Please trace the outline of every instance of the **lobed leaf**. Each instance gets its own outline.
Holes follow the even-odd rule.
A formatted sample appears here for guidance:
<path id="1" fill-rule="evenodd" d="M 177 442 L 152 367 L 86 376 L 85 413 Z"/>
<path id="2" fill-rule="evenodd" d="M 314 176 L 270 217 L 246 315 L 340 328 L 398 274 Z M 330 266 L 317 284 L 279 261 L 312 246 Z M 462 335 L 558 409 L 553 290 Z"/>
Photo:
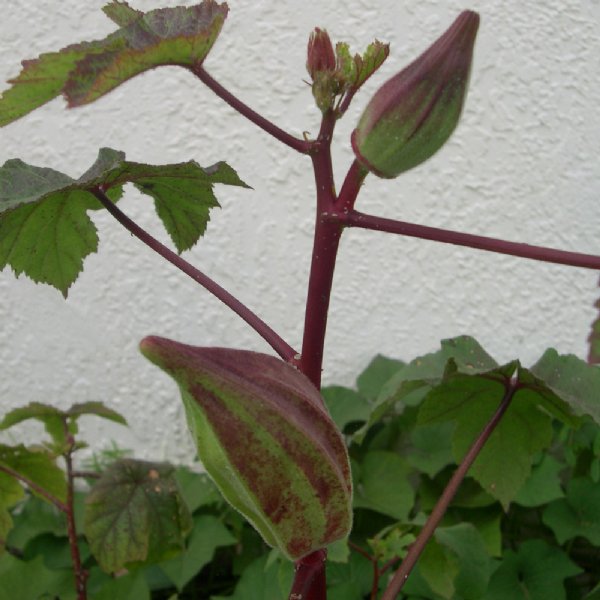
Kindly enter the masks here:
<path id="1" fill-rule="evenodd" d="M 23 69 L 17 78 L 8 81 L 14 85 L 0 96 L 0 127 L 23 116 L 62 93 L 71 107 L 92 102 L 134 76 L 161 65 L 176 65 L 189 68 L 202 63 L 217 39 L 228 11 L 226 3 L 219 4 L 213 0 L 205 0 L 200 4 L 188 7 L 183 6 L 153 10 L 146 13 L 133 9 L 125 2 L 113 1 L 103 8 L 105 12 L 121 28 L 101 40 L 71 45 L 57 52 L 47 53 L 34 60 L 23 61 Z"/>
<path id="2" fill-rule="evenodd" d="M 121 414 L 111 409 L 101 402 L 97 401 L 90 401 L 88 402 L 75 404 L 71 406 L 66 413 L 69 417 L 77 419 L 79 417 L 85 415 L 92 415 L 127 426 L 127 421 Z"/>
<path id="3" fill-rule="evenodd" d="M 17 276 L 23 273 L 35 281 L 54 285 L 66 298 L 69 288 L 83 269 L 83 258 L 97 250 L 98 240 L 96 229 L 87 212 L 104 208 L 92 192 L 100 187 L 114 203 L 120 198 L 124 183 L 132 183 L 143 193 L 151 196 L 155 203 L 155 208 L 165 227 L 180 252 L 193 246 L 206 230 L 210 209 L 218 205 L 212 190 L 215 183 L 247 187 L 231 167 L 222 162 L 205 169 L 194 162 L 156 166 L 125 161 L 125 153 L 102 147 L 95 163 L 77 180 L 51 169 L 32 166 L 18 160 L 9 160 L 0 169 L 0 270 L 9 264 Z"/>
<path id="4" fill-rule="evenodd" d="M 94 486 L 86 499 L 84 530 L 94 556 L 105 571 L 114 572 L 132 564 L 156 562 L 167 558 L 184 549 L 184 542 L 192 527 L 191 516 L 181 497 L 174 475 L 175 469 L 171 465 L 123 458 L 109 467 Z"/>
<path id="5" fill-rule="evenodd" d="M 0 430 L 5 430 L 24 421 L 34 419 L 40 421 L 44 424 L 46 430 L 57 446 L 63 446 L 66 440 L 65 435 L 65 414 L 60 410 L 53 406 L 47 404 L 36 402 L 32 402 L 25 406 L 14 409 L 6 414 L 0 423 Z"/>

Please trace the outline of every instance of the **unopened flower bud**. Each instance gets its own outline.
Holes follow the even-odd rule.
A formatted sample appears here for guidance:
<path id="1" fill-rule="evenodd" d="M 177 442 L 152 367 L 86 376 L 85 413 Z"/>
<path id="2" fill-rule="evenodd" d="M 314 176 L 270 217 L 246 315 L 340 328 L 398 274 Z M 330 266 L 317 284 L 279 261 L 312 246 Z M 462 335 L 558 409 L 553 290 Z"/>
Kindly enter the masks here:
<path id="1" fill-rule="evenodd" d="M 307 61 L 306 65 L 308 72 L 313 80 L 317 77 L 317 73 L 322 72 L 332 72 L 336 70 L 336 57 L 332 43 L 327 32 L 319 28 L 315 28 L 314 32 L 311 33 L 308 44 Z"/>
<path id="2" fill-rule="evenodd" d="M 463 11 L 449 29 L 416 60 L 384 84 L 375 94 L 367 106 L 352 136 L 352 145 L 358 161 L 370 171 L 381 177 L 392 178 L 430 158 L 448 139 L 458 123 L 467 90 L 474 44 L 479 24 L 479 15 L 472 11 Z"/>

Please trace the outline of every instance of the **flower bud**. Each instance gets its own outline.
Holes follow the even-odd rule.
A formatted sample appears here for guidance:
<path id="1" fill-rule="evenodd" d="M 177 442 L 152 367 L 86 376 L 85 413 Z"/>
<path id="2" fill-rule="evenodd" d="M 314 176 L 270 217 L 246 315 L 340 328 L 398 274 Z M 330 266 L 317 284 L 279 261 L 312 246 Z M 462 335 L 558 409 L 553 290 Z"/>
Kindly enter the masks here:
<path id="1" fill-rule="evenodd" d="M 332 43 L 327 32 L 316 27 L 313 33 L 311 33 L 308 44 L 307 61 L 306 65 L 308 72 L 313 80 L 317 77 L 317 73 L 322 72 L 332 72 L 336 70 L 336 57 Z"/>
<path id="2" fill-rule="evenodd" d="M 365 168 L 381 177 L 392 178 L 416 166 L 431 157 L 448 139 L 458 123 L 467 90 L 474 44 L 479 24 L 479 15 L 472 11 L 463 11 L 449 29 L 415 61 L 385 83 L 372 97 L 352 135 L 352 145 L 357 159 Z"/>

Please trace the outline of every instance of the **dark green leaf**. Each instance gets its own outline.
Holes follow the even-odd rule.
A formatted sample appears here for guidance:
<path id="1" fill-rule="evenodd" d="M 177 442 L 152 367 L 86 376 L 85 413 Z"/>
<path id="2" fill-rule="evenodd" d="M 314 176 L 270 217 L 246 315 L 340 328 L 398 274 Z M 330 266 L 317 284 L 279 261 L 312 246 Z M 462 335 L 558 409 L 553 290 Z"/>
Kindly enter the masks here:
<path id="1" fill-rule="evenodd" d="M 216 517 L 209 515 L 202 515 L 194 518 L 194 528 L 191 534 L 185 551 L 172 559 L 159 565 L 180 592 L 185 586 L 205 565 L 211 561 L 217 548 L 234 544 L 238 541 Z"/>
<path id="2" fill-rule="evenodd" d="M 197 509 L 207 505 L 217 504 L 224 502 L 223 498 L 218 489 L 206 473 L 197 473 L 183 467 L 181 467 L 176 470 L 175 476 L 177 481 L 183 498 L 191 513 L 194 513 Z"/>
<path id="3" fill-rule="evenodd" d="M 432 477 L 447 465 L 454 463 L 454 458 L 451 451 L 451 442 L 454 430 L 454 423 L 435 423 L 430 425 L 417 427 L 410 433 L 412 445 L 406 454 L 406 459 L 410 465 Z"/>
<path id="4" fill-rule="evenodd" d="M 6 541 L 9 533 L 13 526 L 13 522 L 10 514 L 7 509 L 0 506 L 0 556 L 1 558 L 5 550 Z"/>
<path id="5" fill-rule="evenodd" d="M 585 537 L 593 544 L 600 547 L 600 485 L 586 478 L 577 478 L 570 481 L 567 488 L 566 498 L 555 501 L 546 508 L 543 514 L 543 522 L 552 529 L 560 545 L 566 541 L 577 536 Z"/>
<path id="6" fill-rule="evenodd" d="M 522 543 L 516 554 L 508 549 L 501 564 L 491 577 L 485 600 L 567 600 L 563 582 L 565 578 L 578 574 L 581 570 L 578 566 L 571 562 L 567 555 L 558 548 L 551 547 L 539 540 L 531 540 Z"/>
<path id="7" fill-rule="evenodd" d="M 530 370 L 533 375 L 538 378 L 561 399 L 568 404 L 576 415 L 590 415 L 598 425 L 600 423 L 600 368 L 589 364 L 573 355 L 560 355 L 553 349 L 548 349 L 541 358 Z"/>
<path id="8" fill-rule="evenodd" d="M 365 557 L 353 551 L 350 555 L 350 560 L 346 563 L 334 563 L 328 562 L 326 568 L 328 588 L 327 595 L 327 600 L 362 600 L 364 596 L 370 592 L 372 581 L 373 571 L 372 564 Z"/>
<path id="9" fill-rule="evenodd" d="M 0 464 L 8 467 L 30 481 L 36 484 L 62 502 L 66 502 L 67 488 L 66 479 L 64 473 L 55 463 L 54 457 L 42 449 L 27 448 L 22 445 L 14 447 L 0 445 Z M 39 495 L 36 491 L 32 489 L 33 494 L 38 494 L 40 498 L 45 499 L 43 495 Z"/>
<path id="10" fill-rule="evenodd" d="M 369 400 L 375 400 L 381 391 L 382 387 L 391 377 L 402 369 L 406 365 L 401 361 L 386 357 L 382 355 L 376 355 L 369 364 L 358 377 L 356 381 L 357 388 L 359 393 Z"/>
<path id="11" fill-rule="evenodd" d="M 360 476 L 354 491 L 354 508 L 367 508 L 390 516 L 399 520 L 406 519 L 414 503 L 414 491 L 408 480 L 409 468 L 403 459 L 395 453 L 383 451 L 374 451 L 366 454 L 360 465 Z"/>
<path id="12" fill-rule="evenodd" d="M 111 465 L 92 489 L 86 501 L 85 534 L 95 557 L 104 570 L 114 573 L 127 565 L 143 562 L 150 563 L 166 559 L 184 548 L 185 538 L 191 529 L 192 523 L 188 510 L 181 497 L 174 476 L 174 469 L 171 465 L 124 459 Z"/>
<path id="13" fill-rule="evenodd" d="M 591 364 L 600 364 L 600 299 L 595 302 L 594 306 L 599 311 L 597 317 L 592 324 L 591 331 L 588 338 L 589 345 L 588 362 Z"/>
<path id="14" fill-rule="evenodd" d="M 66 521 L 63 513 L 60 513 L 55 506 L 43 501 L 36 497 L 30 497 L 23 504 L 19 511 L 13 514 L 14 520 L 14 526 L 9 535 L 9 542 L 12 546 L 23 548 L 38 536 L 49 533 L 55 536 L 67 536 Z"/>
<path id="15" fill-rule="evenodd" d="M 116 600 L 120 599 L 135 600 L 150 600 L 151 596 L 150 591 L 146 582 L 143 572 L 139 571 L 135 571 L 109 581 L 97 592 L 93 596 L 93 600 Z"/>
<path id="16" fill-rule="evenodd" d="M 65 589 L 65 582 L 69 582 L 71 589 L 73 586 L 72 580 L 73 576 L 71 570 L 50 571 L 44 564 L 43 557 L 39 556 L 30 561 L 22 561 L 6 553 L 0 559 L 0 600 L 46 600 L 49 593 L 55 592 L 60 589 Z"/>
<path id="17" fill-rule="evenodd" d="M 365 422 L 368 418 L 370 411 L 370 406 L 367 400 L 361 395 L 353 390 L 339 386 L 329 386 L 321 390 L 326 405 L 332 418 L 340 431 L 344 431 L 345 426 L 354 422 Z"/>
<path id="18" fill-rule="evenodd" d="M 4 509 L 12 507 L 24 497 L 24 492 L 23 488 L 14 477 L 11 476 L 0 470 L 0 509 Z"/>
<path id="19" fill-rule="evenodd" d="M 61 94 L 65 95 L 70 107 L 92 102 L 134 76 L 160 65 L 177 65 L 189 68 L 202 63 L 218 36 L 227 13 L 226 3 L 220 5 L 212 0 L 206 0 L 199 5 L 159 9 L 144 13 L 130 9 L 126 3 L 111 2 L 105 9 L 106 14 L 120 25 L 120 29 L 101 40 L 72 45 L 57 52 L 42 54 L 38 59 L 23 61 L 23 69 L 18 77 L 10 81 L 14 86 L 4 92 L 0 100 L 0 126 L 10 123 Z"/>
<path id="20" fill-rule="evenodd" d="M 563 497 L 564 493 L 561 487 L 559 474 L 562 469 L 564 469 L 564 465 L 551 456 L 547 454 L 543 456 L 538 464 L 534 466 L 530 477 L 519 491 L 514 501 L 522 506 L 531 507 L 539 506 Z"/>
<path id="21" fill-rule="evenodd" d="M 113 202 L 119 199 L 124 183 L 134 183 L 138 189 L 154 198 L 156 210 L 180 252 L 194 245 L 205 230 L 209 219 L 209 209 L 218 205 L 211 187 L 216 183 L 247 187 L 227 164 L 222 162 L 205 169 L 194 162 L 156 166 L 124 161 L 124 153 L 102 147 L 94 164 L 78 181 L 54 170 L 27 165 L 19 160 L 7 161 L 0 171 L 0 269 L 9 264 L 17 276 L 23 273 L 35 281 L 47 283 L 57 288 L 66 296 L 69 288 L 83 268 L 83 258 L 97 250 L 98 240 L 96 229 L 86 211 L 103 208 L 91 191 L 101 187 Z"/>

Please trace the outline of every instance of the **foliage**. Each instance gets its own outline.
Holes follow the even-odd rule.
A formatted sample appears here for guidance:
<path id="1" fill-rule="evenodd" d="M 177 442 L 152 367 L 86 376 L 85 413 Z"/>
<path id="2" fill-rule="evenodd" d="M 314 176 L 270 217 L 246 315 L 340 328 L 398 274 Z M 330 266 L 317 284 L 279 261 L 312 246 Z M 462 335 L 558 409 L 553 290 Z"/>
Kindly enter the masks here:
<path id="1" fill-rule="evenodd" d="M 440 350 L 406 363 L 378 356 L 357 379 L 355 390 L 339 386 L 320 390 L 328 309 L 339 242 L 347 227 L 359 227 L 573 266 L 600 269 L 600 257 L 426 227 L 359 212 L 354 206 L 366 176 L 394 177 L 421 164 L 441 148 L 457 126 L 467 91 L 480 15 L 466 9 L 422 55 L 390 79 L 373 96 L 351 136 L 355 157 L 337 194 L 331 157 L 334 128 L 363 84 L 389 56 L 389 45 L 376 41 L 354 56 L 345 42 L 332 43 L 326 31 L 316 28 L 308 41 L 307 66 L 322 124 L 316 137 L 295 138 L 244 104 L 205 72 L 204 63 L 223 26 L 229 7 L 212 0 L 192 6 L 141 11 L 120 0 L 112 0 L 103 10 L 118 28 L 102 40 L 82 42 L 23 62 L 23 69 L 0 98 L 0 126 L 9 124 L 61 94 L 70 108 L 94 101 L 132 77 L 159 66 L 172 65 L 186 69 L 232 107 L 283 144 L 311 158 L 316 184 L 316 217 L 302 347 L 299 352 L 240 301 L 180 256 L 204 235 L 211 209 L 217 207 L 214 184 L 248 187 L 225 161 L 203 169 L 195 161 L 157 166 L 126 161 L 122 152 L 103 147 L 95 163 L 79 178 L 12 158 L 0 168 L 0 266 L 56 288 L 66 297 L 87 256 L 98 249 L 98 235 L 90 213 L 104 209 L 137 238 L 221 300 L 268 342 L 279 358 L 242 350 L 196 347 L 157 337 L 143 339 L 140 350 L 179 384 L 188 421 L 208 476 L 166 464 L 120 456 L 92 463 L 99 471 L 77 472 L 73 456 L 87 444 L 79 438 L 78 419 L 93 416 L 125 425 L 124 417 L 99 402 L 76 404 L 66 411 L 38 402 L 10 411 L 0 423 L 0 431 L 33 419 L 42 423 L 49 439 L 38 445 L 0 446 L 0 597 L 72 599 L 228 598 L 285 597 L 313 600 L 394 599 L 402 593 L 407 600 L 535 598 L 595 599 L 599 597 L 600 493 L 600 370 L 591 364 L 598 362 L 598 320 L 591 326 L 589 362 L 548 349 L 534 365 L 525 368 L 518 359 L 500 365 L 471 337 L 443 340 Z M 150 198 L 177 252 L 159 242 L 122 212 L 118 203 L 128 182 Z"/>

